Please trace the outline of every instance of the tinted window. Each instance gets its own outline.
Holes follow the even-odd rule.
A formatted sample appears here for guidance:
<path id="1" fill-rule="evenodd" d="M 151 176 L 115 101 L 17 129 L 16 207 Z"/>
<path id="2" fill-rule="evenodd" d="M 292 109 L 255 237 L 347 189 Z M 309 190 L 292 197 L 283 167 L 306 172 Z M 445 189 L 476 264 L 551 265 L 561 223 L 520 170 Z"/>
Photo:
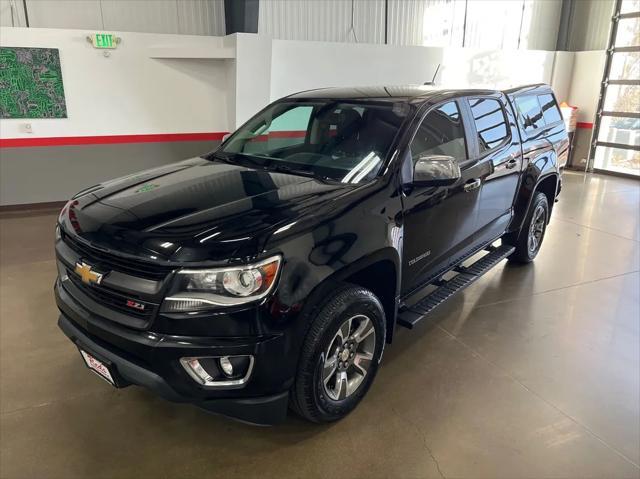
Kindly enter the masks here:
<path id="1" fill-rule="evenodd" d="M 547 125 L 555 123 L 561 121 L 562 117 L 555 100 L 552 94 L 545 94 L 543 95 L 539 95 L 538 99 L 542 109 L 544 120 Z"/>
<path id="2" fill-rule="evenodd" d="M 231 138 L 219 149 L 209 156 L 212 160 L 217 158 L 253 167 L 289 171 L 295 174 L 324 177 L 348 183 L 359 183 L 376 177 L 392 144 L 410 109 L 397 107 L 394 103 L 367 101 L 344 102 L 329 99 L 301 101 L 278 101 L 255 116 L 233 134 Z"/>
<path id="3" fill-rule="evenodd" d="M 411 152 L 414 162 L 419 158 L 423 156 L 434 155 L 445 155 L 450 156 L 460 161 L 464 161 L 467 157 L 465 140 L 463 127 L 460 113 L 456 102 L 449 102 L 428 113 L 419 128 L 411 144 Z"/>
<path id="4" fill-rule="evenodd" d="M 543 127 L 545 123 L 539 101 L 537 96 L 530 95 L 528 96 L 522 96 L 515 99 L 516 106 L 522 118 L 523 125 L 527 134 L 537 129 Z"/>
<path id="5" fill-rule="evenodd" d="M 266 149 L 281 148 L 292 146 L 304 143 L 308 126 L 313 107 L 311 106 L 299 106 L 289 109 L 280 115 L 273 118 L 269 126 L 261 129 L 259 134 L 248 143 L 245 148 L 245 152 L 259 152 Z"/>
<path id="6" fill-rule="evenodd" d="M 500 145 L 508 136 L 508 129 L 502 107 L 498 100 L 487 98 L 477 98 L 469 100 L 478 136 L 480 155 Z"/>

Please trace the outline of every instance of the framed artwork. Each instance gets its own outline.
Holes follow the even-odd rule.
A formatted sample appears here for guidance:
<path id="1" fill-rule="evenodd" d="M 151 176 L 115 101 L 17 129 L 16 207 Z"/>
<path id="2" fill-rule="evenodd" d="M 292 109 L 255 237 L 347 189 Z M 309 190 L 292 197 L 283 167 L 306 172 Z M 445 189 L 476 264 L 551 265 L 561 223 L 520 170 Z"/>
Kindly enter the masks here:
<path id="1" fill-rule="evenodd" d="M 64 89 L 58 49 L 44 48 L 0 47 L 0 118 L 6 119 L 67 118 L 67 114 Z"/>

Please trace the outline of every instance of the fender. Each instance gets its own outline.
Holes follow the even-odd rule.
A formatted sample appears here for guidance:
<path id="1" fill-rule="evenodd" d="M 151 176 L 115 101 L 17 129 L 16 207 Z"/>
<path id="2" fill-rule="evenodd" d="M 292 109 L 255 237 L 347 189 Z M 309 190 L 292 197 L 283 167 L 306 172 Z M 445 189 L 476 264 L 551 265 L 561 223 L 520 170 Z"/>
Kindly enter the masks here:
<path id="1" fill-rule="evenodd" d="M 387 342 L 390 343 L 395 329 L 397 310 L 400 288 L 400 271 L 401 265 L 399 251 L 392 247 L 384 247 L 361 257 L 357 260 L 325 276 L 319 276 L 315 274 L 307 274 L 307 280 L 304 286 L 305 293 L 294 309 L 300 309 L 294 320 L 294 326 L 303 335 L 310 323 L 309 318 L 313 317 L 314 313 L 324 300 L 332 295 L 341 283 L 351 283 L 365 287 L 378 296 L 384 308 L 387 325 Z M 284 291 L 280 290 L 279 295 L 285 296 Z"/>
<path id="2" fill-rule="evenodd" d="M 550 143 L 546 142 L 549 146 L 544 148 L 538 152 L 537 156 L 529 161 L 527 166 L 522 175 L 518 192 L 515 199 L 513 207 L 513 216 L 509 226 L 506 232 L 512 232 L 519 231 L 523 224 L 535 193 L 541 182 L 550 177 L 556 177 L 556 192 L 554 192 L 554 199 L 557 192 L 557 184 L 559 184 L 559 175 L 557 163 L 557 155 Z M 551 201 L 549 207 L 553 209 L 553 201 Z M 522 154 L 527 157 L 527 151 Z"/>

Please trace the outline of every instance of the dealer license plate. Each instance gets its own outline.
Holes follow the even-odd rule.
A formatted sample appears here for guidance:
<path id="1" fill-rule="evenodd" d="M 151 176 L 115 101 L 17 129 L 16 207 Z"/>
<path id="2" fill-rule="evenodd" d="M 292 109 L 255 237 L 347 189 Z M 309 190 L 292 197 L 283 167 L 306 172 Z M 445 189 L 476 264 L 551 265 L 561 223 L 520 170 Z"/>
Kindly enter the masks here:
<path id="1" fill-rule="evenodd" d="M 80 352 L 88 368 L 90 369 L 103 379 L 110 383 L 111 385 L 115 386 L 115 382 L 109 369 L 107 365 L 97 359 L 90 354 L 80 348 Z"/>

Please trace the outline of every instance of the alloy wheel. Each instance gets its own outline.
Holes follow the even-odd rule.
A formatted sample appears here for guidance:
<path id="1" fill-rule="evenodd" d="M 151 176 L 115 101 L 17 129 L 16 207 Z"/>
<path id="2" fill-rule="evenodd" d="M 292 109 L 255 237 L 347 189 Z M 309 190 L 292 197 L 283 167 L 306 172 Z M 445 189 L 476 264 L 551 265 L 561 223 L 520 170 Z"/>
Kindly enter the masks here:
<path id="1" fill-rule="evenodd" d="M 528 234 L 527 246 L 530 254 L 535 254 L 538 250 L 541 244 L 546 224 L 546 210 L 543 204 L 539 204 L 534 211 Z"/>
<path id="2" fill-rule="evenodd" d="M 342 400 L 352 395 L 363 382 L 369 371 L 374 356 L 376 340 L 376 332 L 372 321 L 366 315 L 358 314 L 344 321 L 330 342 L 328 347 L 323 354 L 322 369 L 322 382 L 324 390 L 328 397 L 335 401 Z"/>

